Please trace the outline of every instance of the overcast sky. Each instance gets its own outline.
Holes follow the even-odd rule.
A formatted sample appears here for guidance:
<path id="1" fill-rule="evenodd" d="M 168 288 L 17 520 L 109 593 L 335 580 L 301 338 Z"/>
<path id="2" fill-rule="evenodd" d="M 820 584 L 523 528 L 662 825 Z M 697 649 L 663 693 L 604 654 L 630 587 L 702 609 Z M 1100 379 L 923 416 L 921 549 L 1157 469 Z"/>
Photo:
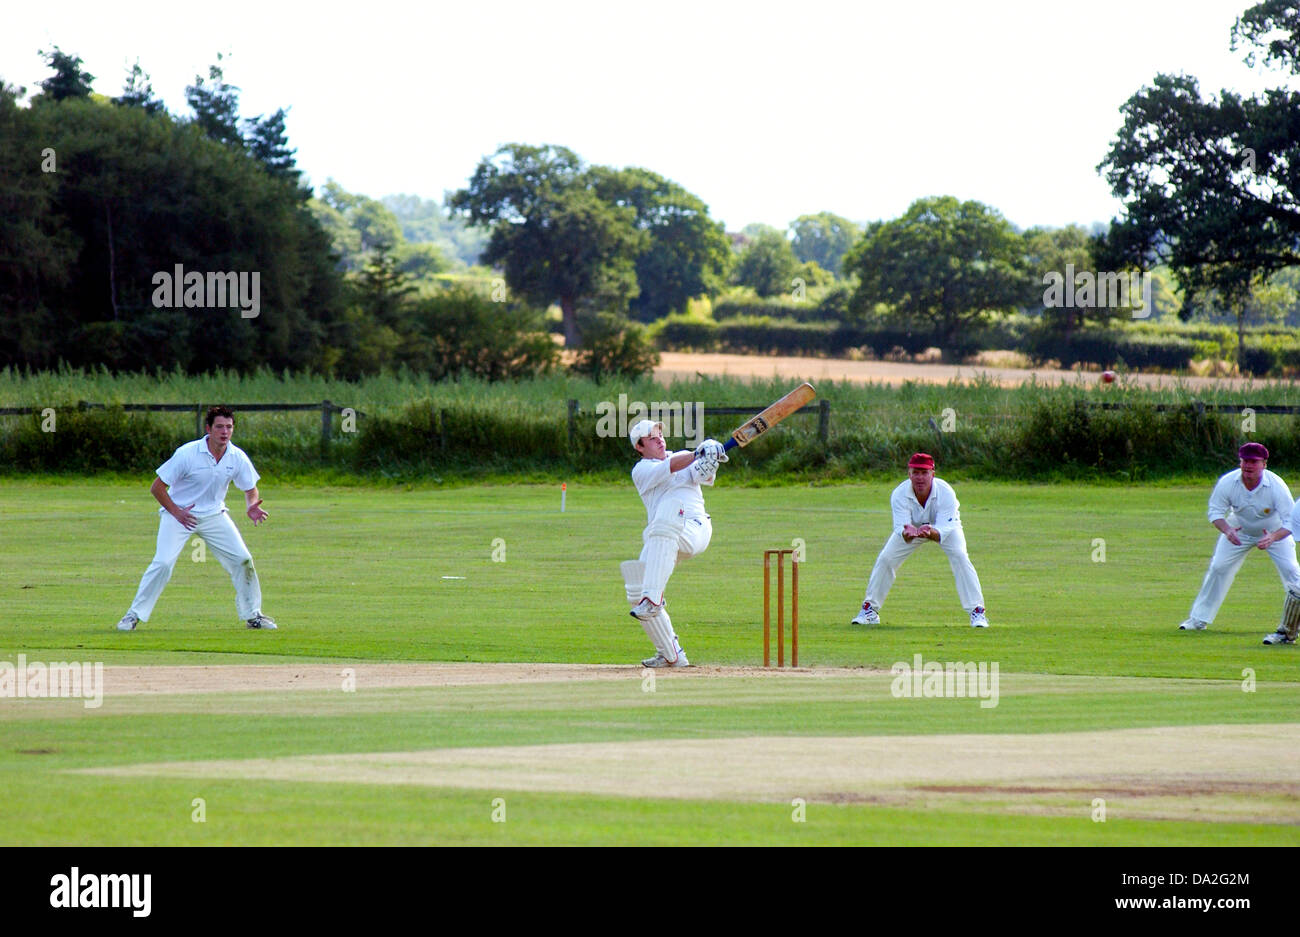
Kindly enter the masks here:
<path id="1" fill-rule="evenodd" d="M 34 90 L 49 73 L 37 53 L 53 44 L 82 57 L 99 93 L 119 95 L 126 72 L 137 57 L 171 112 L 188 115 L 183 88 L 225 52 L 226 79 L 241 88 L 244 117 L 289 108 L 288 130 L 299 164 L 315 187 L 332 177 L 348 190 L 376 197 L 403 192 L 436 199 L 464 185 L 479 160 L 505 142 L 565 144 L 590 163 L 648 168 L 677 182 L 703 199 L 731 231 L 755 221 L 783 227 L 801 214 L 829 210 L 858 221 L 896 217 L 916 198 L 942 194 L 984 201 L 1021 227 L 1104 221 L 1118 208 L 1095 169 L 1120 126 L 1119 105 L 1161 71 L 1197 76 L 1203 92 L 1284 85 L 1281 73 L 1247 68 L 1229 46 L 1229 29 L 1250 0 L 1146 0 L 938 2 L 736 2 L 660 0 L 652 5 L 580 0 L 443 4 L 371 0 L 343 5 L 234 0 L 202 7 L 137 0 L 129 4 L 73 2 L 7 4 L 0 33 L 0 79 Z"/>

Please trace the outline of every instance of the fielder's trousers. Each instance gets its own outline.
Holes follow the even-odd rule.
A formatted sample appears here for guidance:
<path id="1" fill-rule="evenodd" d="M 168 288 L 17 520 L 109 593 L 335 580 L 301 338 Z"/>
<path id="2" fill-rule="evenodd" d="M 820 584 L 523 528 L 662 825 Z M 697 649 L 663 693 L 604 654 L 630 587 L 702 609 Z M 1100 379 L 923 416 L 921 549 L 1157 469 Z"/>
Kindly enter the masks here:
<path id="1" fill-rule="evenodd" d="M 196 528 L 188 530 L 170 514 L 161 512 L 155 557 L 144 574 L 130 609 L 143 621 L 148 620 L 160 595 L 171 576 L 179 556 L 191 536 L 197 535 L 216 556 L 231 578 L 236 590 L 236 610 L 241 621 L 251 618 L 261 611 L 261 587 L 251 556 L 229 514 L 223 511 L 199 519 Z"/>
<path id="2" fill-rule="evenodd" d="M 907 543 L 898 532 L 894 532 L 885 543 L 872 569 L 864 599 L 877 609 L 883 605 L 903 562 L 914 552 L 933 541 L 920 537 Z M 942 536 L 939 545 L 947 556 L 954 576 L 958 595 L 964 609 L 969 612 L 984 605 L 981 585 L 976 571 L 969 559 L 962 529 L 958 526 Z"/>
<path id="3" fill-rule="evenodd" d="M 1237 536 L 1243 541 L 1240 546 L 1234 545 L 1223 535 L 1219 536 L 1213 556 L 1199 592 L 1191 608 L 1190 617 L 1209 623 L 1213 622 L 1247 554 L 1256 550 L 1255 544 L 1259 536 L 1249 536 L 1243 532 Z M 1276 567 L 1284 587 L 1300 594 L 1300 566 L 1297 562 L 1295 540 L 1289 536 L 1267 547 L 1267 552 Z"/>

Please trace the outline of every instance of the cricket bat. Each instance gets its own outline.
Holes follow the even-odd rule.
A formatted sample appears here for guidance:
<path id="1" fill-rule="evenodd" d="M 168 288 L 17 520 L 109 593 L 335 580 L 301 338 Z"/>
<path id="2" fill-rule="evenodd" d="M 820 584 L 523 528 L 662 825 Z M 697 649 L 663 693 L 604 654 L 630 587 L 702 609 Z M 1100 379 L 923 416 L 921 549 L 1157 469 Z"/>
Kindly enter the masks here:
<path id="1" fill-rule="evenodd" d="M 724 445 L 724 452 L 738 446 L 743 447 L 815 398 L 816 392 L 812 385 L 805 382 L 746 422 L 734 431 Z"/>

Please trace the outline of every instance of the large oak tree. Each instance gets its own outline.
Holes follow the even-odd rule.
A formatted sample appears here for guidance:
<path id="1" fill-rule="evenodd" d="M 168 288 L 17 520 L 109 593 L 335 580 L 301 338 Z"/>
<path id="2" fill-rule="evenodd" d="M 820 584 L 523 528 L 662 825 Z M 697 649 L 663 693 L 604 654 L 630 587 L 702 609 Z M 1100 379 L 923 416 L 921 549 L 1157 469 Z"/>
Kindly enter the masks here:
<path id="1" fill-rule="evenodd" d="M 1225 90 L 1216 97 L 1203 98 L 1195 78 L 1158 73 L 1151 85 L 1135 93 L 1122 108 L 1123 124 L 1099 168 L 1125 207 L 1097 248 L 1099 264 L 1147 269 L 1161 262 L 1169 264 L 1189 307 L 1213 295 L 1243 319 L 1246 299 L 1278 271 L 1300 263 L 1300 93 L 1281 88 L 1248 97 Z M 1232 46 L 1250 46 L 1246 61 L 1252 65 L 1261 50 L 1264 62 L 1300 75 L 1300 17 L 1292 0 L 1270 0 L 1247 9 L 1232 28 Z"/>
<path id="2" fill-rule="evenodd" d="M 913 203 L 901 218 L 869 224 L 863 236 L 844 261 L 844 270 L 860 279 L 851 305 L 859 314 L 882 302 L 901 318 L 930 325 L 945 358 L 952 358 L 958 349 L 961 330 L 991 314 L 1011 312 L 1025 300 L 1028 279 L 1024 263 L 1024 241 L 1008 221 L 995 210 L 976 201 L 960 202 L 952 196 L 924 198 Z"/>

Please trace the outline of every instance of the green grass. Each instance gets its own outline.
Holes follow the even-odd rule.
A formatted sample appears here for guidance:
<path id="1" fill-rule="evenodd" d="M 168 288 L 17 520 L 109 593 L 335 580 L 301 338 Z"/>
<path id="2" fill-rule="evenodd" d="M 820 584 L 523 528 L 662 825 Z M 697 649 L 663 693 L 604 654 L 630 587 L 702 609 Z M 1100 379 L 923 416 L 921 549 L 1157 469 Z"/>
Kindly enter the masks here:
<path id="1" fill-rule="evenodd" d="M 696 665 L 756 665 L 761 659 L 761 549 L 805 541 L 808 559 L 801 569 L 801 665 L 869 670 L 827 679 L 696 673 L 663 676 L 655 693 L 644 693 L 639 667 L 629 666 L 626 680 L 481 686 L 110 697 L 95 711 L 77 701 L 0 700 L 0 843 L 628 843 L 809 843 L 1295 844 L 1300 838 L 1291 822 L 1193 822 L 1116 816 L 1103 825 L 1041 803 L 1005 807 L 957 802 L 928 807 L 810 801 L 805 823 L 791 823 L 791 804 L 371 784 L 102 776 L 69 772 L 113 766 L 337 753 L 772 736 L 872 736 L 1060 733 L 1164 726 L 1261 725 L 1299 721 L 1300 659 L 1293 648 L 1265 648 L 1259 639 L 1276 624 L 1282 590 L 1265 556 L 1249 557 L 1214 627 L 1203 633 L 1178 633 L 1213 548 L 1203 487 L 1079 487 L 968 483 L 958 487 L 971 555 L 983 581 L 992 628 L 970 630 L 941 551 L 927 548 L 905 564 L 876 629 L 847 626 L 888 526 L 887 485 L 729 489 L 724 479 L 707 497 L 716 532 L 706 554 L 677 568 L 668 593 L 675 623 Z M 650 647 L 626 611 L 617 562 L 636 555 L 644 512 L 630 486 L 571 485 L 563 515 L 556 486 L 396 490 L 263 485 L 270 523 L 240 526 L 261 571 L 266 610 L 282 623 L 275 633 L 250 633 L 235 619 L 232 587 L 214 557 L 195 563 L 187 547 L 151 621 L 129 635 L 114 631 L 151 556 L 157 520 L 145 484 L 85 480 L 60 484 L 0 483 L 0 660 L 82 660 L 131 665 L 407 661 L 493 661 L 634 664 Z M 973 700 L 896 700 L 886 669 L 919 653 L 925 660 L 997 662 L 1002 674 L 999 705 L 987 710 Z M 507 799 L 508 823 L 491 823 L 492 799 Z M 206 801 L 207 823 L 190 821 L 195 796 Z"/>
<path id="2" fill-rule="evenodd" d="M 906 563 L 883 612 L 883 625 L 868 632 L 847 627 L 889 526 L 887 484 L 817 488 L 733 489 L 724 480 L 707 496 L 716 531 L 709 551 L 674 574 L 670 607 L 687 648 L 703 663 L 754 664 L 761 653 L 761 550 L 804 541 L 806 561 L 801 567 L 801 662 L 807 665 L 885 667 L 918 651 L 999 660 L 1006 671 L 1227 679 L 1253 666 L 1261 679 L 1291 679 L 1299 672 L 1286 652 L 1267 654 L 1257 641 L 1276 625 L 1281 595 L 1275 570 L 1263 555 L 1249 557 L 1213 630 L 1195 634 L 1176 632 L 1201 581 L 1217 534 L 1203 521 L 1206 489 L 1036 486 L 967 482 L 958 488 L 970 553 L 983 582 L 993 629 L 970 630 L 941 550 L 926 548 Z M 262 575 L 266 611 L 286 626 L 255 641 L 236 625 L 232 588 L 214 557 L 194 563 L 195 548 L 186 548 L 151 622 L 127 638 L 132 650 L 157 660 L 178 651 L 398 660 L 630 662 L 639 658 L 644 640 L 627 619 L 617 563 L 637 555 L 645 512 L 630 486 L 571 486 L 561 514 L 558 486 L 402 490 L 278 487 L 271 480 L 261 488 L 272 519 L 259 529 L 240 523 Z M 122 649 L 124 637 L 110 627 L 126 609 L 153 551 L 157 509 L 144 484 L 85 482 L 58 486 L 0 485 L 0 513 L 7 525 L 0 543 L 0 653 L 33 648 Z"/>

